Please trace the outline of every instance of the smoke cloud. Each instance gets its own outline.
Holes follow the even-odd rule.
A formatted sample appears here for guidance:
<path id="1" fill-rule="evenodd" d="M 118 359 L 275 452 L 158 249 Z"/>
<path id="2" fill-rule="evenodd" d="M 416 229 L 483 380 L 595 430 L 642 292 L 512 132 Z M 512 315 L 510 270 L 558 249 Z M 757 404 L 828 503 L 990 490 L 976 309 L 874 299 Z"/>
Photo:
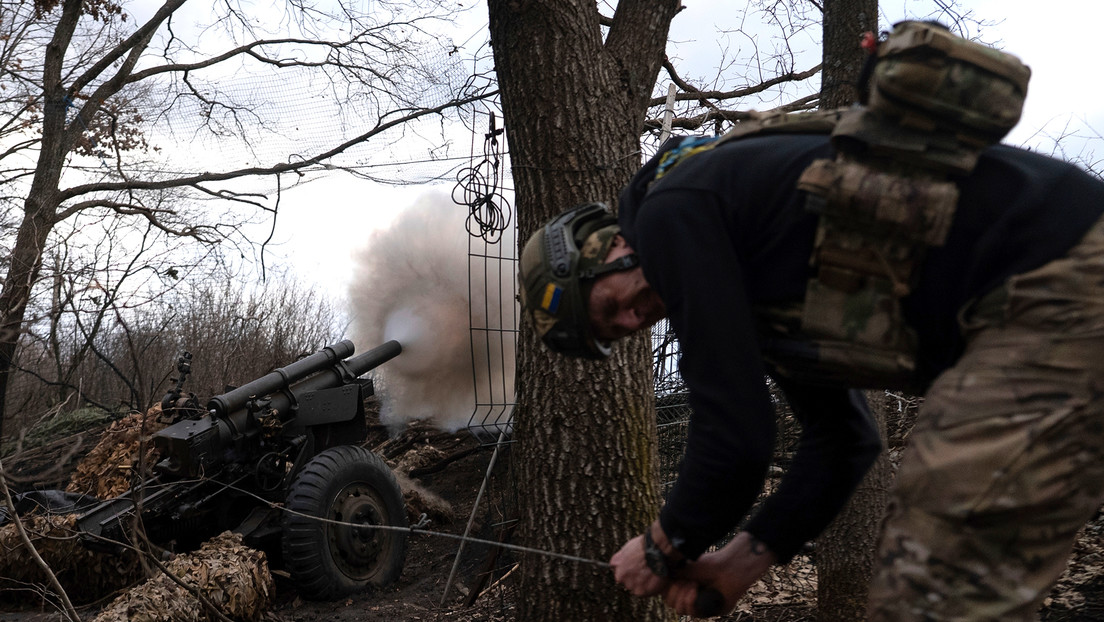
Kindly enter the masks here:
<path id="1" fill-rule="evenodd" d="M 382 421 L 395 431 L 413 419 L 428 420 L 443 430 L 454 431 L 469 424 L 506 423 L 513 400 L 515 333 L 518 312 L 515 303 L 515 263 L 501 255 L 513 256 L 514 240 L 508 237 L 495 246 L 470 236 L 465 228 L 466 208 L 456 205 L 447 194 L 432 192 L 401 212 L 390 227 L 374 232 L 364 247 L 354 255 L 354 279 L 350 294 L 353 339 L 359 353 L 391 339 L 401 342 L 403 353 L 377 369 L 376 386 L 383 402 Z"/>

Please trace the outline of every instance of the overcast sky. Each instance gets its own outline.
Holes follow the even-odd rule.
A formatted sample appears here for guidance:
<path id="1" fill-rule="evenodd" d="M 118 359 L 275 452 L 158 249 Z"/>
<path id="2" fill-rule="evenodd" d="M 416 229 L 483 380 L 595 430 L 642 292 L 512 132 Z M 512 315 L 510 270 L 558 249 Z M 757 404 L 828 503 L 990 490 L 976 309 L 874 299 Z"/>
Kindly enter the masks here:
<path id="1" fill-rule="evenodd" d="M 1101 37 L 1099 27 L 1104 21 L 1104 3 L 1100 0 L 1052 0 L 1042 3 L 1019 0 L 962 0 L 960 8 L 988 24 L 969 33 L 1019 56 L 1033 71 L 1024 117 L 1005 142 L 1029 146 L 1045 153 L 1054 151 L 1054 138 L 1071 133 L 1077 137 L 1064 140 L 1065 157 L 1094 161 L 1104 156 L 1104 98 L 1097 80 Z M 340 297 L 348 278 L 348 252 L 361 245 L 367 230 L 386 223 L 394 211 L 412 203 L 425 188 L 380 186 L 346 179 L 332 179 L 289 192 L 285 195 L 276 237 L 284 243 L 272 251 L 293 258 L 299 272 L 308 280 L 318 282 Z M 748 0 L 683 0 L 686 7 L 672 25 L 670 56 L 678 58 L 686 69 L 684 77 L 714 75 L 719 56 L 745 54 L 751 46 L 747 36 L 730 32 L 740 26 L 738 7 L 755 4 Z M 457 22 L 453 40 L 477 45 L 485 40 L 486 10 L 481 2 Z M 933 4 L 930 0 L 882 0 L 882 28 Z M 791 45 L 798 56 L 797 69 L 805 69 L 819 62 L 819 32 L 792 36 Z M 319 214 L 319 192 L 338 198 L 324 203 L 362 208 Z M 761 16 L 753 11 L 744 16 L 743 30 L 750 31 Z M 771 44 L 772 35 L 767 32 L 759 42 Z M 384 207 L 380 210 L 363 208 L 366 203 Z M 450 193 L 451 185 L 440 185 L 436 188 Z"/>
<path id="2" fill-rule="evenodd" d="M 1017 0 L 970 0 L 966 3 L 979 16 L 984 16 L 998 23 L 984 29 L 980 33 L 983 39 L 1019 56 L 1033 71 L 1023 118 L 1007 139 L 1008 143 L 1043 148 L 1049 142 L 1048 138 L 1062 135 L 1067 127 L 1081 135 L 1093 137 L 1099 144 L 1104 130 L 1104 91 L 1099 82 L 1099 72 L 1095 67 L 1101 57 L 1102 38 L 1098 29 L 1104 21 L 1104 3 L 1099 0 L 1051 0 L 1042 3 Z M 1090 149 L 1104 157 L 1104 144 L 1085 146 Z"/>

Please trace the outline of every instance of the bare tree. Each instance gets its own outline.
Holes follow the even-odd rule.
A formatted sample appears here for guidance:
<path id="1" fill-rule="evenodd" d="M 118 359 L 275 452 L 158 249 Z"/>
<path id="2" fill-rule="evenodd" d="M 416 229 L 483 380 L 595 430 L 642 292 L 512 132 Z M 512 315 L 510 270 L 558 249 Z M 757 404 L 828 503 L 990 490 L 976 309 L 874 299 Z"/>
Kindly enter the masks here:
<path id="1" fill-rule="evenodd" d="M 491 31 L 507 126 L 510 131 L 521 240 L 543 221 L 572 204 L 597 199 L 611 201 L 629 173 L 616 165 L 633 149 L 631 132 L 638 110 L 626 96 L 635 92 L 630 78 L 652 75 L 643 70 L 656 50 L 651 31 L 631 30 L 637 3 L 619 1 L 611 18 L 594 15 L 592 8 L 561 1 L 539 9 L 522 9 L 513 3 L 491 2 Z M 530 494 L 523 496 L 522 516 L 531 545 L 578 554 L 611 548 L 611 543 L 586 530 L 594 515 L 578 512 L 564 497 L 579 493 L 579 480 L 594 481 L 603 494 L 586 489 L 583 496 L 602 499 L 602 507 L 622 514 L 620 520 L 598 511 L 609 531 L 633 532 L 642 526 L 637 500 L 609 496 L 608 491 L 634 485 L 623 472 L 613 475 L 590 464 L 585 475 L 548 481 L 547 473 L 566 473 L 580 451 L 600 466 L 607 463 L 606 448 L 628 453 L 622 459 L 631 464 L 647 463 L 651 445 L 631 446 L 630 437 L 650 438 L 650 432 L 636 420 L 638 379 L 647 376 L 633 343 L 613 362 L 614 370 L 577 366 L 550 358 L 523 332 L 519 363 L 517 433 L 523 485 Z M 643 134 L 653 148 L 667 129 L 722 132 L 733 124 L 766 112 L 787 112 L 849 105 L 857 99 L 855 86 L 864 58 L 859 44 L 864 31 L 879 31 L 876 0 L 761 0 L 748 3 L 749 8 L 780 33 L 774 49 L 754 49 L 751 62 L 719 64 L 718 75 L 708 80 L 688 79 L 679 72 L 677 59 L 664 58 L 662 65 L 673 89 L 659 88 L 648 102 Z M 828 536 L 836 546 L 824 547 L 822 596 L 826 610 L 846 603 L 835 619 L 862 617 L 877 522 L 889 483 L 885 463 L 862 487 L 860 500 Z M 591 599 L 557 592 L 561 589 L 579 590 L 588 569 L 562 570 L 534 559 L 528 561 L 522 591 L 530 596 L 518 615 L 524 619 L 586 617 L 566 604 Z M 822 32 L 823 63 L 801 66 L 789 38 L 808 29 Z M 956 21 L 972 17 L 949 2 L 937 2 L 935 17 Z M 578 108 L 583 100 L 600 102 L 601 123 L 591 123 L 592 111 Z M 619 58 L 616 53 L 627 37 L 633 39 L 634 59 Z M 615 606 L 582 605 L 592 618 L 597 610 L 613 620 Z M 544 51 L 541 59 L 517 53 L 523 41 Z M 594 20 L 609 28 L 603 44 L 594 30 Z M 618 424 L 593 433 L 592 419 Z M 635 486 L 646 485 L 645 474 L 634 470 Z M 582 376 L 592 381 L 581 395 L 577 381 Z M 612 61 L 620 78 L 604 72 Z M 661 352 L 667 352 L 669 339 L 662 339 Z M 616 602 L 603 595 L 594 602 Z M 739 65 L 735 77 L 725 71 Z M 586 412 L 585 421 L 570 413 Z M 734 32 L 757 41 L 742 29 Z M 821 89 L 811 81 L 820 75 Z"/>
<path id="2" fill-rule="evenodd" d="M 146 409 L 166 392 L 178 356 L 186 350 L 194 356 L 188 390 L 206 398 L 223 391 L 227 384 L 241 384 L 335 341 L 341 331 L 334 305 L 314 288 L 292 279 L 273 277 L 263 284 L 245 285 L 230 277 L 186 280 L 148 300 L 120 295 L 126 290 L 119 286 L 89 291 L 76 287 L 67 273 L 61 273 L 54 281 L 58 312 L 50 317 L 49 331 L 40 337 L 34 329 L 25 334 L 14 367 L 21 373 L 13 379 L 9 393 L 10 402 L 26 414 L 47 412 L 55 404 L 75 395 L 74 405 L 89 405 L 110 411 Z"/>
<path id="3" fill-rule="evenodd" d="M 558 212 L 575 204 L 602 199 L 610 204 L 639 163 L 639 139 L 655 79 L 662 62 L 668 28 L 678 2 L 620 1 L 605 34 L 601 28 L 602 17 L 593 2 L 566 0 L 521 3 L 491 0 L 489 4 L 491 38 L 511 152 L 520 241 Z M 540 347 L 528 325 L 523 325 L 520 343 L 514 462 L 524 494 L 520 494 L 520 536 L 529 546 L 602 560 L 651 521 L 659 502 L 653 474 L 655 435 L 648 348 L 643 338 L 634 339 L 607 361 L 583 363 L 557 356 Z M 522 598 L 517 615 L 521 620 L 653 620 L 665 617 L 659 602 L 632 598 L 614 585 L 608 570 L 527 555 L 522 564 Z"/>
<path id="4" fill-rule="evenodd" d="M 167 0 L 137 24 L 113 0 L 5 0 L 0 19 L 0 104 L 6 114 L 0 128 L 0 223 L 15 222 L 0 297 L 0 410 L 4 406 L 13 358 L 26 324 L 28 306 L 38 292 L 44 258 L 60 223 L 84 215 L 92 219 L 118 216 L 206 246 L 230 242 L 235 250 L 245 252 L 242 226 L 249 220 L 277 214 L 281 190 L 311 172 L 329 167 L 370 139 L 402 140 L 401 127 L 411 120 L 442 113 L 487 95 L 472 88 L 463 89 L 426 60 L 445 56 L 444 45 L 424 29 L 442 16 L 433 2 L 371 2 L 367 14 L 336 1 L 328 7 L 292 2 L 273 5 L 275 34 L 267 34 L 256 17 L 261 7 L 216 2 L 206 29 L 185 24 L 184 0 Z M 284 124 L 285 116 L 247 77 L 265 76 L 276 91 L 298 85 L 331 104 L 326 113 L 338 116 L 343 132 L 305 136 Z M 228 142 L 241 146 L 235 153 L 220 152 Z"/>

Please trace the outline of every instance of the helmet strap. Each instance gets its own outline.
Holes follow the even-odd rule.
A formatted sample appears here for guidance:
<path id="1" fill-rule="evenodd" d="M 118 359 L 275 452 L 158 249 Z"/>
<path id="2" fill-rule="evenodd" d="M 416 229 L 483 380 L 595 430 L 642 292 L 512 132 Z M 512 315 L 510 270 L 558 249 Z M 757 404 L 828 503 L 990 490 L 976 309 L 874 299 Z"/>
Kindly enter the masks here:
<path id="1" fill-rule="evenodd" d="M 629 270 L 639 265 L 639 259 L 635 253 L 630 253 L 610 262 L 589 268 L 580 272 L 578 276 L 578 280 L 589 280 L 613 272 Z"/>

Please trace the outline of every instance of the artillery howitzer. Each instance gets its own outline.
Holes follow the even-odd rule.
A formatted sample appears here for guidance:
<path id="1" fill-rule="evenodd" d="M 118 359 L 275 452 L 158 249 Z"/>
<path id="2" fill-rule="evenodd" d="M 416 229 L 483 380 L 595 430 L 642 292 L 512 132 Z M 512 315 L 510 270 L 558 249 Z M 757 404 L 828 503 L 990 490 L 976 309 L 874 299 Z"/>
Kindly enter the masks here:
<path id="1" fill-rule="evenodd" d="M 80 516 L 77 525 L 88 547 L 114 550 L 124 543 L 136 513 L 150 541 L 186 550 L 228 528 L 240 533 L 247 544 L 273 552 L 280 558 L 303 596 L 327 600 L 373 585 L 385 585 L 397 578 L 406 556 L 406 533 L 392 529 L 374 529 L 373 525 L 407 526 L 405 508 L 395 477 L 381 458 L 357 445 L 367 437 L 363 400 L 374 393 L 372 380 L 359 377 L 401 353 L 402 347 L 393 340 L 353 358 L 354 344 L 344 340 L 212 399 L 201 409 L 194 395 L 184 395 L 181 388 L 190 369 L 190 355 L 181 356 L 175 387 L 163 398 L 162 409 L 179 421 L 152 435 L 160 459 L 152 468 L 153 476 L 132 486 L 127 493 L 97 505 Z"/>

